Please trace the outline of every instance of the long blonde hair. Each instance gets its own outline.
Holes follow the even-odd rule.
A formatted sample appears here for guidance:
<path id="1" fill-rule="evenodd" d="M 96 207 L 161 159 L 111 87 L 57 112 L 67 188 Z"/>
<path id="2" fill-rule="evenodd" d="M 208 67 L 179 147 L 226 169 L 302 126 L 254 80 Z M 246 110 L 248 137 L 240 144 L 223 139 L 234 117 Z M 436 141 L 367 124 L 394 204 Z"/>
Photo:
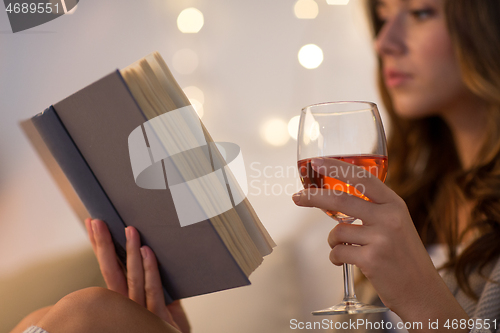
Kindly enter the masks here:
<path id="1" fill-rule="evenodd" d="M 430 245 L 444 238 L 451 256 L 444 268 L 453 270 L 461 289 L 472 298 L 477 299 L 469 282 L 469 276 L 475 269 L 482 275 L 485 267 L 500 255 L 500 31 L 500 0 L 444 0 L 447 25 L 461 69 L 463 81 L 470 90 L 489 104 L 487 139 L 473 167 L 467 170 L 462 169 L 451 131 L 445 122 L 439 117 L 431 117 L 420 119 L 403 119 L 397 116 L 379 70 L 379 88 L 391 121 L 391 131 L 388 141 L 390 159 L 388 184 L 406 201 L 416 227 L 425 245 Z M 458 225 L 458 210 L 469 201 L 473 203 L 472 213 L 465 230 L 459 234 Z M 368 0 L 368 8 L 374 34 L 378 34 L 383 24 L 376 16 L 376 1 Z M 462 242 L 464 234 L 472 231 L 479 236 L 458 255 L 457 246 Z"/>

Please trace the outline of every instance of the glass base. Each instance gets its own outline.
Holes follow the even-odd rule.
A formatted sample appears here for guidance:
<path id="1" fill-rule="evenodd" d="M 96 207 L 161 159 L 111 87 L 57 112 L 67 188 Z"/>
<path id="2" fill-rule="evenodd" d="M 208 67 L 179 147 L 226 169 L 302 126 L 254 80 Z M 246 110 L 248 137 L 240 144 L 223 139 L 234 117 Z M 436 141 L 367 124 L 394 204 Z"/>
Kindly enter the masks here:
<path id="1" fill-rule="evenodd" d="M 377 306 L 366 304 L 360 302 L 356 299 L 352 299 L 350 300 L 344 300 L 340 303 L 331 307 L 325 309 L 311 312 L 314 315 L 330 315 L 351 314 L 370 313 L 374 313 L 385 312 L 389 310 L 389 308 L 381 306 Z"/>

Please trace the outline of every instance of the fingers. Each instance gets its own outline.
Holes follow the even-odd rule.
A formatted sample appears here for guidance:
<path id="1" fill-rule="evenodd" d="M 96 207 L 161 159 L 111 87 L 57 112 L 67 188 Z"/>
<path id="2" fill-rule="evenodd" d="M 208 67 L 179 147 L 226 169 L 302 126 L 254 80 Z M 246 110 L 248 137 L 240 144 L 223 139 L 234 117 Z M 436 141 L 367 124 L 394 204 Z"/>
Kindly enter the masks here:
<path id="1" fill-rule="evenodd" d="M 142 256 L 144 271 L 144 286 L 146 302 L 146 308 L 171 324 L 173 324 L 171 316 L 165 316 L 165 303 L 161 281 L 156 258 L 152 250 L 148 246 L 144 246 L 140 248 L 140 250 Z"/>
<path id="2" fill-rule="evenodd" d="M 119 263 L 115 253 L 115 249 L 108 229 L 104 222 L 99 220 L 92 220 L 89 224 L 86 219 L 86 225 L 89 225 L 92 230 L 90 237 L 98 260 L 101 272 L 109 289 L 128 297 L 127 287 L 125 275 Z"/>
<path id="3" fill-rule="evenodd" d="M 363 254 L 367 247 L 361 246 L 339 244 L 332 249 L 330 253 L 330 260 L 334 265 L 339 266 L 345 263 L 347 264 L 351 264 L 359 266 L 358 261 L 363 258 Z"/>
<path id="4" fill-rule="evenodd" d="M 315 171 L 319 173 L 342 181 L 349 184 L 376 203 L 386 203 L 392 201 L 396 194 L 379 179 L 376 175 L 382 171 L 377 168 L 382 168 L 382 166 L 373 165 L 368 167 L 368 171 L 363 168 L 350 163 L 331 158 L 316 158 L 312 160 L 312 166 Z"/>
<path id="5" fill-rule="evenodd" d="M 190 326 L 186 315 L 179 301 L 175 301 L 167 307 L 165 303 L 160 275 L 156 258 L 152 250 L 146 246 L 141 247 L 139 232 L 133 227 L 125 227 L 127 258 L 127 274 L 124 273 L 117 259 L 113 242 L 107 226 L 103 221 L 86 219 L 85 224 L 90 241 L 95 252 L 104 278 L 109 289 L 118 292 L 143 306 L 184 333 L 190 332 Z"/>
<path id="6" fill-rule="evenodd" d="M 130 226 L 125 229 L 127 241 L 126 243 L 127 259 L 127 275 L 128 293 L 128 297 L 143 306 L 146 306 L 144 284 L 144 271 L 141 252 L 140 249 L 140 238 L 139 234 L 135 228 Z"/>
<path id="7" fill-rule="evenodd" d="M 165 304 L 161 279 L 156 258 L 153 251 L 147 246 L 142 246 L 140 249 L 143 262 L 145 282 L 144 286 L 147 309 L 155 314 L 179 330 L 184 333 L 190 332 L 190 326 L 186 315 L 179 300 L 175 301 L 167 306 Z"/>
<path id="8" fill-rule="evenodd" d="M 307 207 L 317 207 L 326 210 L 335 211 L 339 211 L 347 215 L 355 217 L 360 219 L 364 222 L 372 217 L 374 209 L 377 209 L 377 204 L 369 202 L 351 195 L 343 192 L 339 192 L 327 189 L 312 188 L 310 189 L 306 189 L 294 194 L 293 199 L 296 205 Z"/>
<path id="9" fill-rule="evenodd" d="M 370 242 L 373 236 L 369 226 L 340 223 L 332 229 L 328 237 L 328 243 L 332 249 L 330 253 L 330 261 L 335 265 L 339 266 L 345 263 L 359 265 L 366 253 L 367 246 Z"/>
<path id="10" fill-rule="evenodd" d="M 175 301 L 167 307 L 165 303 L 160 275 L 156 258 L 152 250 L 146 246 L 141 247 L 139 232 L 133 227 L 125 228 L 127 242 L 126 246 L 127 254 L 127 274 L 125 275 L 116 257 L 113 243 L 108 229 L 104 221 L 86 219 L 85 224 L 90 241 L 98 259 L 103 276 L 109 289 L 116 291 L 140 304 L 184 333 L 190 332 L 190 326 L 185 313 L 179 301 Z"/>
<path id="11" fill-rule="evenodd" d="M 362 225 L 357 225 L 344 223 L 340 223 L 333 228 L 329 234 L 328 238 L 328 242 L 331 248 L 333 248 L 338 245 L 346 243 L 350 244 L 361 245 L 367 245 L 371 239 L 369 227 Z"/>
<path id="12" fill-rule="evenodd" d="M 144 286 L 147 309 L 155 314 L 179 330 L 184 333 L 190 332 L 190 326 L 186 315 L 179 300 L 175 301 L 167 306 L 165 304 L 161 279 L 156 258 L 153 251 L 147 246 L 143 246 L 140 248 L 144 270 Z"/>

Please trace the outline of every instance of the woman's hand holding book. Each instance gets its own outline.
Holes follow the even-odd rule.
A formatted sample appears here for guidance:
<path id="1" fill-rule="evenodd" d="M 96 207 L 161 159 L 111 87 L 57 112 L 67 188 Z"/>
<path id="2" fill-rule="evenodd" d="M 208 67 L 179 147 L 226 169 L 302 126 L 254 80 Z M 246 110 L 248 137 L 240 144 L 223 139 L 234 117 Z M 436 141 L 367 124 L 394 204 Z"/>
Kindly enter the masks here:
<path id="1" fill-rule="evenodd" d="M 127 273 L 125 273 L 116 256 L 113 242 L 106 224 L 102 221 L 88 219 L 84 220 L 88 235 L 99 263 L 100 269 L 108 288 L 125 296 L 141 305 L 183 333 L 190 332 L 190 326 L 179 299 L 166 306 L 156 258 L 152 250 L 146 246 L 141 247 L 139 233 L 134 227 L 127 227 L 125 231 L 127 239 L 126 247 L 127 253 Z"/>

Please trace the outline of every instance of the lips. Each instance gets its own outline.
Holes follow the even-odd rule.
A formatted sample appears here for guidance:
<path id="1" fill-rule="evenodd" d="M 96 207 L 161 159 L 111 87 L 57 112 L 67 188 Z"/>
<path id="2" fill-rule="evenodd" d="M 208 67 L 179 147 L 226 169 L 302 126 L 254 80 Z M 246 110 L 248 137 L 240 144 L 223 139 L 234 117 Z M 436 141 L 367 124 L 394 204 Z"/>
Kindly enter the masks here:
<path id="1" fill-rule="evenodd" d="M 413 75 L 409 73 L 391 69 L 386 69 L 388 70 L 384 70 L 384 77 L 386 85 L 391 88 L 402 86 L 413 78 Z"/>

